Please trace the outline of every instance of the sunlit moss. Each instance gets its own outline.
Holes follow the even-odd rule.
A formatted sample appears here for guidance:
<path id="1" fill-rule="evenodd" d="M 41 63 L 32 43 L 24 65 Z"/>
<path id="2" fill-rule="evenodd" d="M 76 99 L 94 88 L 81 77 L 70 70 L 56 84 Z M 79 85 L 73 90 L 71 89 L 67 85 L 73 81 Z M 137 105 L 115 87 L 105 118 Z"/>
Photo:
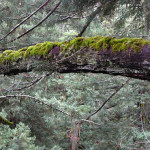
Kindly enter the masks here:
<path id="1" fill-rule="evenodd" d="M 47 55 L 50 51 L 50 50 L 56 45 L 52 42 L 45 42 L 42 46 L 41 51 L 43 56 L 44 54 L 44 56 Z"/>
<path id="2" fill-rule="evenodd" d="M 12 50 L 5 50 L 3 53 L 3 55 L 7 56 L 11 53 L 15 51 Z"/>
<path id="3" fill-rule="evenodd" d="M 25 58 L 29 56 L 31 56 L 30 53 L 30 52 L 33 48 L 33 46 L 29 46 L 25 52 L 24 55 Z"/>
<path id="4" fill-rule="evenodd" d="M 73 40 L 61 43 L 61 45 L 59 45 L 62 49 L 64 51 L 72 50 L 76 50 L 80 49 L 80 45 L 81 46 L 84 39 L 83 37 L 78 37 L 74 39 Z"/>
<path id="5" fill-rule="evenodd" d="M 0 123 L 8 125 L 13 125 L 15 123 L 11 122 L 5 118 L 1 116 L 0 117 Z"/>
<path id="6" fill-rule="evenodd" d="M 98 51 L 105 50 L 103 51 L 112 50 L 112 52 L 128 51 L 130 49 L 129 48 L 134 51 L 132 52 L 139 52 L 142 50 L 143 46 L 148 45 L 150 46 L 150 41 L 144 40 L 146 39 L 136 38 L 128 38 L 116 39 L 113 37 L 108 37 L 97 36 L 93 37 L 78 37 L 72 40 L 61 42 L 49 42 L 39 43 L 33 46 L 29 46 L 28 48 L 24 48 L 17 50 L 19 51 L 8 50 L 4 51 L 1 55 L 0 53 L 0 63 L 6 63 L 15 61 L 15 62 L 21 59 L 25 60 L 26 59 L 31 57 L 35 57 L 40 56 L 47 58 L 51 57 L 51 55 L 49 55 L 51 50 L 56 46 L 60 48 L 60 52 L 65 54 L 65 56 L 69 56 L 74 52 L 85 47 L 87 47 L 92 50 Z"/>

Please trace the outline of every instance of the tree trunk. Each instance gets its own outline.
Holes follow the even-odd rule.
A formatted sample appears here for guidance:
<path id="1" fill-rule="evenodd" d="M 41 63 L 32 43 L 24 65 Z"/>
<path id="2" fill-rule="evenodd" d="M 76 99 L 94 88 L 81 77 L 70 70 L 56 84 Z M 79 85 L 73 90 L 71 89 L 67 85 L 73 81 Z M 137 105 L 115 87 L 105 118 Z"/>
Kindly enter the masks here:
<path id="1" fill-rule="evenodd" d="M 150 24 L 150 2 L 149 2 L 146 0 L 144 2 L 145 18 L 145 28 L 146 36 L 149 36 Z"/>
<path id="2" fill-rule="evenodd" d="M 80 123 L 79 122 L 75 122 L 74 127 L 72 129 L 70 136 L 71 146 L 71 150 L 78 150 L 78 143 L 80 139 Z"/>
<path id="3" fill-rule="evenodd" d="M 56 42 L 52 42 L 38 43 L 37 45 L 26 48 L 21 49 L 17 51 L 7 50 L 0 54 L 0 74 L 9 75 L 17 74 L 19 73 L 33 71 L 39 71 L 58 72 L 62 73 L 81 72 L 105 73 L 108 74 L 119 75 L 136 78 L 142 79 L 150 81 L 150 41 L 142 39 L 129 39 L 131 38 L 116 39 L 113 37 L 95 37 L 87 38 L 79 37 L 70 41 L 60 42 L 62 43 Z"/>

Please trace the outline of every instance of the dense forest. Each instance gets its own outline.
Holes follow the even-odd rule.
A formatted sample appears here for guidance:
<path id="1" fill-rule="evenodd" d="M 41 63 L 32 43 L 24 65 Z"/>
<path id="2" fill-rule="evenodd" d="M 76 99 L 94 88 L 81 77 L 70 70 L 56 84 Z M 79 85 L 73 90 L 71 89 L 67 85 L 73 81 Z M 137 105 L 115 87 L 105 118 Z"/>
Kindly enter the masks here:
<path id="1" fill-rule="evenodd" d="M 43 0 L 1 0 L 0 3 L 0 103 L 0 150 L 78 150 L 82 149 L 89 150 L 150 150 L 150 84 L 150 0 Z"/>

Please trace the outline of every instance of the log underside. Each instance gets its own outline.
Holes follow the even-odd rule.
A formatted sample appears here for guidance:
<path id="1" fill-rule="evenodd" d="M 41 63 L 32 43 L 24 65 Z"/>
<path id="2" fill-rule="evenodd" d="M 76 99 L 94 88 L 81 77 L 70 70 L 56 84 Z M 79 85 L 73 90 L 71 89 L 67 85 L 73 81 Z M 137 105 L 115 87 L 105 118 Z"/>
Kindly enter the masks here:
<path id="1" fill-rule="evenodd" d="M 150 80 L 150 42 L 142 39 L 124 39 L 126 40 L 119 39 L 115 39 L 109 36 L 109 40 L 106 40 L 106 36 L 105 38 L 99 37 L 101 38 L 91 38 L 91 41 L 89 40 L 90 38 L 77 38 L 71 41 L 64 42 L 60 43 L 54 42 L 55 43 L 49 42 L 49 47 L 42 47 L 46 45 L 45 43 L 38 44 L 34 46 L 20 50 L 16 51 L 6 51 L 0 54 L 0 74 L 9 75 L 18 74 L 18 73 L 34 71 L 43 71 L 64 73 L 81 72 L 103 73 L 115 75 L 119 75 L 146 80 Z M 16 55 L 17 51 L 22 53 L 20 55 Z M 131 41 L 134 40 L 134 42 Z"/>

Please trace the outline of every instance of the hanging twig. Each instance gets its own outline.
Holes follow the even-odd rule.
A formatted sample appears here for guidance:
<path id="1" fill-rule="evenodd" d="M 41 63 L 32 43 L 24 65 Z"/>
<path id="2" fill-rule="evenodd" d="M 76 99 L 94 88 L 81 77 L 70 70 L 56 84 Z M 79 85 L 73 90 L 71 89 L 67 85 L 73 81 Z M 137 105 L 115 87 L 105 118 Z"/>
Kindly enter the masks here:
<path id="1" fill-rule="evenodd" d="M 34 11 L 29 15 L 22 21 L 13 28 L 13 29 L 0 39 L 0 41 L 7 37 L 9 35 L 14 31 L 27 20 L 31 17 L 42 8 L 46 6 L 51 0 L 47 0 L 44 4 L 42 4 L 39 8 Z"/>
<path id="2" fill-rule="evenodd" d="M 38 83 L 45 78 L 45 77 L 50 75 L 50 73 L 48 73 L 43 76 L 37 78 L 28 84 L 20 88 L 16 88 L 8 91 L 20 91 L 24 89 L 29 88 L 33 86 Z"/>
<path id="3" fill-rule="evenodd" d="M 104 103 L 94 112 L 87 117 L 86 120 L 90 120 L 88 119 L 90 118 L 101 110 L 108 101 L 115 95 L 117 94 L 115 93 L 117 93 L 128 83 L 130 79 L 129 79 L 123 84 L 122 85 L 122 86 L 117 89 Z"/>
<path id="4" fill-rule="evenodd" d="M 49 12 L 45 18 L 44 18 L 37 24 L 32 28 L 27 31 L 16 38 L 15 38 L 12 40 L 4 44 L 10 43 L 18 39 L 19 39 L 30 32 L 31 31 L 40 25 L 53 13 L 61 3 L 62 2 L 58 2 L 54 8 Z"/>
<path id="5" fill-rule="evenodd" d="M 70 114 L 69 114 L 64 111 L 54 107 L 52 104 L 49 104 L 45 102 L 44 101 L 32 96 L 28 95 L 8 95 L 4 96 L 0 96 L 0 99 L 4 100 L 3 99 L 11 98 L 12 96 L 12 98 L 19 97 L 25 97 L 33 99 L 35 102 L 39 102 L 38 103 L 52 108 L 68 116 L 70 116 Z"/>
<path id="6" fill-rule="evenodd" d="M 98 126 L 102 126 L 102 124 L 99 124 L 92 121 L 91 120 L 81 119 L 81 124 L 84 120 L 84 122 L 89 122 L 87 123 L 93 124 Z"/>

